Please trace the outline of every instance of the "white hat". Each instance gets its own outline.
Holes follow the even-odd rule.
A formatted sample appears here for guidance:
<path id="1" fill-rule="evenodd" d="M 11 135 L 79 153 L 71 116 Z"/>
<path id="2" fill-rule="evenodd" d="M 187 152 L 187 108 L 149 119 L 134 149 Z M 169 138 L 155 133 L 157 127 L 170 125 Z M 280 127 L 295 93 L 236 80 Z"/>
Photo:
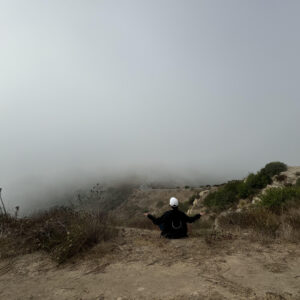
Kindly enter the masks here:
<path id="1" fill-rule="evenodd" d="M 179 200 L 174 197 L 171 197 L 170 200 L 170 206 L 173 207 L 178 207 L 179 202 L 177 201 Z"/>

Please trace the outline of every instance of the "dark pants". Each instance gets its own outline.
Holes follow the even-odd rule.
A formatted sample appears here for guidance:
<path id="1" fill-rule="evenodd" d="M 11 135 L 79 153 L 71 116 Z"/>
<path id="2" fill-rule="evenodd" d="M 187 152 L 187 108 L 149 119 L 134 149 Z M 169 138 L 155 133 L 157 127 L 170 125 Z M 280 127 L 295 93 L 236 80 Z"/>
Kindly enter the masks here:
<path id="1" fill-rule="evenodd" d="M 175 236 L 175 234 L 168 234 L 164 232 L 164 224 L 159 224 L 158 227 L 160 228 L 161 232 L 161 236 L 166 237 L 164 238 L 175 239 L 187 238 L 189 236 L 185 233 L 182 233 L 178 235 L 178 232 Z"/>

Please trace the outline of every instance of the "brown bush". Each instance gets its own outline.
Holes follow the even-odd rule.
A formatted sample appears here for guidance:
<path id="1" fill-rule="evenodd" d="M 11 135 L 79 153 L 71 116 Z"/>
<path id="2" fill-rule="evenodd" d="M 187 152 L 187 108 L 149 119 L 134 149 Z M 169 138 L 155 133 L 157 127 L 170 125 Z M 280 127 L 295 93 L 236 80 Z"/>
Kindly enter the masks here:
<path id="1" fill-rule="evenodd" d="M 291 208 L 280 215 L 274 213 L 266 208 L 257 207 L 239 212 L 232 212 L 218 217 L 218 224 L 221 229 L 228 230 L 236 230 L 234 231 L 246 230 L 252 232 L 252 237 L 268 238 L 275 239 L 273 238 L 278 238 L 296 242 L 300 240 L 300 209 L 295 208 Z"/>
<path id="2" fill-rule="evenodd" d="M 273 237 L 275 237 L 277 231 L 280 225 L 280 221 L 278 218 L 278 216 L 266 209 L 262 208 L 254 208 L 256 209 L 245 210 L 241 212 L 232 212 L 218 218 L 218 223 L 222 229 L 223 228 L 238 227 L 242 229 L 250 229 L 259 233 Z"/>
<path id="3" fill-rule="evenodd" d="M 89 213 L 82 211 L 76 211 L 70 208 L 60 207 L 34 215 L 29 218 L 23 218 L 17 219 L 10 216 L 0 218 L 0 233 L 2 237 L 0 244 L 0 255 L 5 257 L 32 252 L 38 250 L 44 250 L 49 253 L 57 262 L 61 263 L 65 261 L 69 258 L 90 248 L 101 241 L 106 241 L 114 237 L 117 232 L 115 228 L 108 226 L 107 219 L 105 215 L 98 213 Z"/>
<path id="4" fill-rule="evenodd" d="M 295 210 L 287 213 L 284 217 L 284 221 L 291 225 L 295 230 L 300 230 L 300 210 Z"/>
<path id="5" fill-rule="evenodd" d="M 281 226 L 279 232 L 280 237 L 291 241 L 299 241 L 300 239 L 300 210 L 298 209 L 291 209 L 281 217 Z"/>

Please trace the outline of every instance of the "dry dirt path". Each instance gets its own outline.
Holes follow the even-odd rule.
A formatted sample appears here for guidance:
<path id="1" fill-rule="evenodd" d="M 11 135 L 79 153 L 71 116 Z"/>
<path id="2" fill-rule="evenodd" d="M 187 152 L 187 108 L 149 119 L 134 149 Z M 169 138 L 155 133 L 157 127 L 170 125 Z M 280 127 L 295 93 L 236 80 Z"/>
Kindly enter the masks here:
<path id="1" fill-rule="evenodd" d="M 110 245 L 98 245 L 85 256 L 58 267 L 46 254 L 38 253 L 18 257 L 12 260 L 0 260 L 0 299 L 119 299 L 264 299 L 300 299 L 300 254 L 299 245 L 293 244 L 273 244 L 263 245 L 246 240 L 238 239 L 215 241 L 207 244 L 204 239 L 195 237 L 182 240 L 167 240 L 159 238 L 159 232 L 134 229 L 123 229 L 118 239 Z"/>

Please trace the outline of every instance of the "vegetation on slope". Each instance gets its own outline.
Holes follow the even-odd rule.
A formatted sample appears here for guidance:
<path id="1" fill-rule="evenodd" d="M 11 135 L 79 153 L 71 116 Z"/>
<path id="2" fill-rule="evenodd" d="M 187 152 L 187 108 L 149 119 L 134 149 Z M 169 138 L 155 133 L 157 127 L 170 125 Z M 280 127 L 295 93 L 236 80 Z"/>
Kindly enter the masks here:
<path id="1" fill-rule="evenodd" d="M 283 163 L 279 162 L 271 162 L 255 174 L 250 174 L 245 181 L 239 180 L 231 181 L 226 184 L 215 192 L 208 195 L 204 201 L 204 205 L 214 210 L 218 211 L 226 209 L 237 203 L 239 199 L 244 199 L 252 196 L 258 193 L 262 189 L 272 182 L 272 177 L 279 174 L 284 171 L 287 170 L 287 166 Z"/>
<path id="2" fill-rule="evenodd" d="M 283 212 L 293 207 L 300 207 L 300 186 L 286 186 L 288 187 L 274 188 L 268 189 L 261 197 L 261 201 L 257 204 L 268 209 L 273 212 L 278 214 Z"/>
<path id="3" fill-rule="evenodd" d="M 221 214 L 218 218 L 218 226 L 223 229 L 236 228 L 248 230 L 270 237 L 283 237 L 286 239 L 299 241 L 300 237 L 300 180 L 299 178 L 294 186 L 288 186 L 276 187 L 268 189 L 260 196 L 261 201 L 249 205 L 244 209 L 236 211 L 234 210 L 229 210 Z M 246 198 L 250 199 L 268 185 L 272 183 L 272 177 L 276 175 L 276 180 L 281 181 L 285 180 L 286 176 L 280 173 L 287 170 L 286 164 L 278 162 L 274 162 L 268 164 L 255 174 L 251 174 L 243 181 L 238 180 L 229 182 L 215 192 L 208 195 L 204 202 L 207 207 L 214 211 L 220 212 L 235 207 L 238 201 Z"/>
<path id="4" fill-rule="evenodd" d="M 261 201 L 245 210 L 239 211 L 231 211 L 222 215 L 218 219 L 219 225 L 223 228 L 237 227 L 241 229 L 249 229 L 254 232 L 259 233 L 272 238 L 279 237 L 290 240 L 299 241 L 300 237 L 300 186 L 288 186 L 286 187 L 272 188 L 267 190 L 266 193 L 261 196 Z"/>

